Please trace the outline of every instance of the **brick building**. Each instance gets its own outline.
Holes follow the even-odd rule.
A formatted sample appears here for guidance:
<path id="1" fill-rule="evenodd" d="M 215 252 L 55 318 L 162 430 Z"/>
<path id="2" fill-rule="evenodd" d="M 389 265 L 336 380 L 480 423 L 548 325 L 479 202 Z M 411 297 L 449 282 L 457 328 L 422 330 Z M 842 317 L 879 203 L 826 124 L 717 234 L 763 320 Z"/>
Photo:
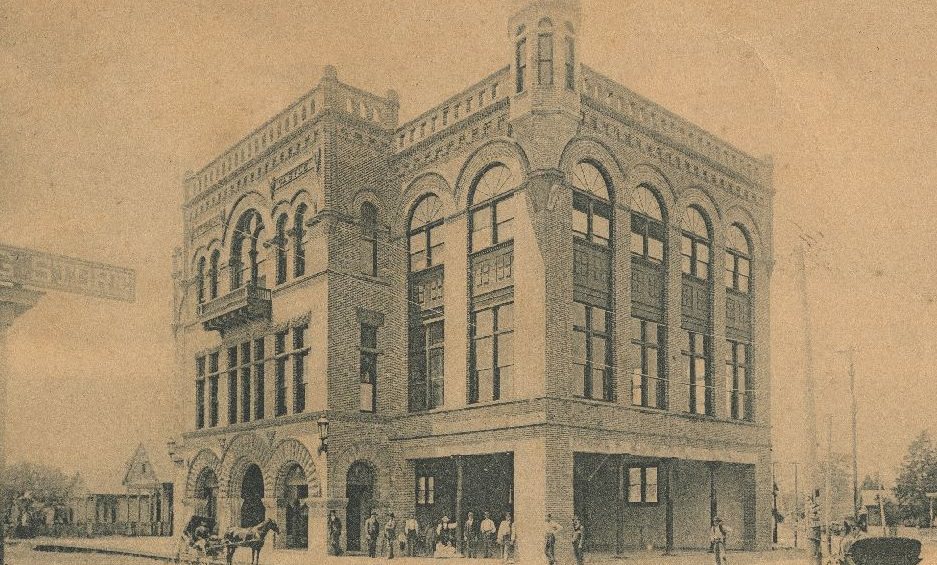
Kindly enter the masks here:
<path id="1" fill-rule="evenodd" d="M 487 511 L 495 518 L 514 512 L 521 557 L 540 555 L 544 514 L 549 513 L 568 529 L 575 511 L 583 517 L 593 550 L 615 551 L 631 547 L 708 547 L 709 518 L 717 512 L 734 531 L 729 546 L 767 548 L 771 519 L 768 287 L 771 261 L 771 164 L 752 157 L 578 62 L 579 6 L 573 2 L 543 1 L 530 4 L 509 20 L 503 67 L 406 123 L 398 123 L 398 94 L 377 95 L 343 83 L 329 66 L 317 86 L 185 180 L 184 239 L 174 270 L 178 388 L 184 401 L 175 455 L 178 464 L 176 516 L 217 515 L 222 526 L 274 517 L 287 532 L 276 543 L 323 552 L 327 510 L 336 509 L 346 528 L 343 541 L 351 551 L 362 547 L 361 524 L 371 509 L 430 522 Z M 325 451 L 317 422 L 329 421 Z"/>

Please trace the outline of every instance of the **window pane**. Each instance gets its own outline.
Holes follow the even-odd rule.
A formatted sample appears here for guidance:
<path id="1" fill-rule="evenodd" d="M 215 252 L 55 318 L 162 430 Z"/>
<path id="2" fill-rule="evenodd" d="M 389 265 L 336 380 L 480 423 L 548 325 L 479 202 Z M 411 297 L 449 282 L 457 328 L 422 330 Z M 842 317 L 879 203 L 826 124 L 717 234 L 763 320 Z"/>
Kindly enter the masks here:
<path id="1" fill-rule="evenodd" d="M 646 362 L 646 374 L 650 377 L 659 377 L 658 364 L 658 354 L 656 349 L 650 348 L 645 348 Z"/>
<path id="2" fill-rule="evenodd" d="M 692 269 L 692 259 L 685 255 L 682 256 L 681 267 L 682 273 L 690 275 L 693 274 Z"/>
<path id="3" fill-rule="evenodd" d="M 491 368 L 493 363 L 492 338 L 481 338 L 475 340 L 475 368 L 479 370 Z"/>
<path id="4" fill-rule="evenodd" d="M 573 326 L 584 328 L 586 325 L 586 307 L 583 303 L 575 302 L 571 303 L 570 312 L 571 319 Z"/>
<path id="5" fill-rule="evenodd" d="M 641 468 L 632 467 L 628 469 L 628 502 L 637 503 L 642 502 L 641 491 L 642 482 L 641 479 Z"/>
<path id="6" fill-rule="evenodd" d="M 482 402 L 492 401 L 493 397 L 493 373 L 492 369 L 477 370 L 478 388 L 478 400 Z"/>
<path id="7" fill-rule="evenodd" d="M 586 358 L 586 334 L 578 331 L 574 331 L 572 337 L 572 350 L 571 352 L 574 362 L 578 361 L 585 362 Z"/>
<path id="8" fill-rule="evenodd" d="M 505 366 L 499 368 L 499 399 L 509 399 L 515 396 L 514 391 L 513 366 Z"/>
<path id="9" fill-rule="evenodd" d="M 498 336 L 498 365 L 504 367 L 502 366 L 512 365 L 514 361 L 513 333 L 503 334 Z"/>
<path id="10" fill-rule="evenodd" d="M 426 234 L 422 231 L 414 234 L 411 234 L 409 239 L 410 243 L 410 250 L 411 254 L 419 252 L 425 251 L 426 247 Z"/>
<path id="11" fill-rule="evenodd" d="M 591 311 L 591 324 L 594 331 L 601 333 L 606 333 L 607 328 L 606 323 L 606 311 L 600 308 L 593 307 Z"/>
<path id="12" fill-rule="evenodd" d="M 703 243 L 697 242 L 696 245 L 697 259 L 704 262 L 709 263 L 709 246 Z"/>
<path id="13" fill-rule="evenodd" d="M 632 317 L 631 320 L 631 332 L 632 340 L 637 341 L 642 341 L 642 327 L 643 327 L 641 319 Z"/>
<path id="14" fill-rule="evenodd" d="M 724 280 L 726 288 L 734 288 L 734 273 L 732 269 L 727 264 L 727 267 L 724 274 L 725 276 Z"/>
<path id="15" fill-rule="evenodd" d="M 745 293 L 749 292 L 750 278 L 739 275 L 739 286 L 738 290 Z"/>
<path id="16" fill-rule="evenodd" d="M 708 271 L 709 264 L 701 261 L 696 261 L 696 269 L 695 276 L 702 279 L 708 279 L 709 274 Z"/>
<path id="17" fill-rule="evenodd" d="M 435 265 L 442 264 L 445 259 L 445 247 L 444 242 L 440 241 L 432 241 L 430 265 Z"/>
<path id="18" fill-rule="evenodd" d="M 428 325 L 426 334 L 428 344 L 439 344 L 443 342 L 444 338 L 444 326 L 443 322 L 435 322 Z"/>
<path id="19" fill-rule="evenodd" d="M 588 232 L 588 218 L 587 213 L 574 208 L 572 215 L 572 230 L 579 234 L 586 235 Z"/>
<path id="20" fill-rule="evenodd" d="M 498 223 L 503 222 L 514 218 L 515 214 L 514 204 L 514 197 L 512 196 L 500 201 L 495 204 L 495 211 Z"/>
<path id="21" fill-rule="evenodd" d="M 591 341 L 592 349 L 592 358 L 591 360 L 595 366 L 604 366 L 606 362 L 606 338 L 602 337 L 593 337 Z"/>
<path id="22" fill-rule="evenodd" d="M 485 207 L 472 213 L 472 225 L 473 229 L 472 236 L 472 251 L 477 251 L 485 248 L 491 245 L 492 241 L 492 219 L 491 215 L 492 211 L 490 207 Z"/>
<path id="23" fill-rule="evenodd" d="M 648 257 L 656 261 L 663 261 L 664 255 L 664 249 L 663 242 L 651 236 L 648 240 Z"/>
<path id="24" fill-rule="evenodd" d="M 377 349 L 377 328 L 373 326 L 363 325 L 361 327 L 361 347 L 369 349 Z"/>
<path id="25" fill-rule="evenodd" d="M 648 467 L 645 471 L 646 480 L 645 497 L 645 501 L 649 503 L 654 503 L 658 502 L 657 473 L 657 467 Z"/>
<path id="26" fill-rule="evenodd" d="M 497 228 L 497 241 L 494 243 L 499 243 L 507 241 L 512 240 L 514 236 L 513 227 L 513 219 L 502 222 L 499 221 Z"/>
<path id="27" fill-rule="evenodd" d="M 419 252 L 412 253 L 410 257 L 410 271 L 417 271 L 423 269 L 427 266 L 427 257 L 425 251 L 417 251 Z"/>
<path id="28" fill-rule="evenodd" d="M 506 330 L 513 329 L 513 303 L 509 303 L 501 306 L 498 309 L 498 313 L 497 326 L 499 330 Z"/>
<path id="29" fill-rule="evenodd" d="M 479 337 L 489 336 L 493 333 L 494 323 L 494 317 L 493 310 L 489 309 L 477 311 L 475 315 L 474 336 Z"/>
<path id="30" fill-rule="evenodd" d="M 644 236 L 635 232 L 631 232 L 631 252 L 634 254 L 644 256 Z"/>
<path id="31" fill-rule="evenodd" d="M 740 274 L 741 274 L 747 277 L 750 275 L 750 264 L 749 260 L 740 257 L 738 261 Z"/>
<path id="32" fill-rule="evenodd" d="M 605 399 L 605 390 L 604 386 L 605 378 L 605 369 L 593 368 L 592 371 L 591 394 L 591 398 L 598 399 Z"/>
<path id="33" fill-rule="evenodd" d="M 608 219 L 595 214 L 593 217 L 593 235 L 600 240 L 599 243 L 607 243 L 610 238 L 610 223 Z"/>
<path id="34" fill-rule="evenodd" d="M 360 388 L 360 405 L 359 410 L 369 412 L 373 411 L 373 396 L 374 388 L 372 384 L 368 383 L 361 383 Z"/>

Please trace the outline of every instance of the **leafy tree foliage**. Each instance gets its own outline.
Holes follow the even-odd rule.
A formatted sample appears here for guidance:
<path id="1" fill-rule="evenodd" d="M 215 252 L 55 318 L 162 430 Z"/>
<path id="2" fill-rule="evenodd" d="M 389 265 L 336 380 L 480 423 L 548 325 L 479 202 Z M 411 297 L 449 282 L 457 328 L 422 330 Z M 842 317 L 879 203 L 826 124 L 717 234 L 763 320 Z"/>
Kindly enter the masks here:
<path id="1" fill-rule="evenodd" d="M 59 469 L 33 463 L 23 462 L 5 468 L 0 479 L 0 496 L 3 502 L 3 508 L 11 509 L 12 501 L 28 493 L 34 504 L 39 506 L 50 505 L 55 506 L 63 504 L 68 499 L 69 488 L 73 481 Z"/>
<path id="2" fill-rule="evenodd" d="M 910 525 L 927 526 L 929 522 L 929 502 L 926 496 L 927 492 L 937 492 L 937 452 L 927 431 L 922 431 L 911 443 L 901 465 L 894 490 L 895 496 L 898 503 L 898 516 L 901 522 Z"/>

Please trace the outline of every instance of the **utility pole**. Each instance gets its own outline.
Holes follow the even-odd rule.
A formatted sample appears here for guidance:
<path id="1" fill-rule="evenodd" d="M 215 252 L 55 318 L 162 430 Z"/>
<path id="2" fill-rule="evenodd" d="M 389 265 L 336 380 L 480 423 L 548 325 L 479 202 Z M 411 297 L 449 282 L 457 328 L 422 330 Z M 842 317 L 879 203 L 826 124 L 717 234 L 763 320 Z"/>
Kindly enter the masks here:
<path id="1" fill-rule="evenodd" d="M 825 487 L 824 521 L 823 528 L 826 532 L 827 540 L 827 555 L 832 556 L 832 533 L 830 528 L 832 513 L 832 469 L 833 465 L 832 444 L 832 415 L 830 412 L 827 416 L 827 459 Z"/>
<path id="2" fill-rule="evenodd" d="M 794 501 L 794 513 L 795 517 L 794 530 L 794 548 L 798 549 L 798 534 L 800 527 L 800 490 L 799 485 L 798 462 L 793 462 L 794 472 L 794 488 L 795 492 Z"/>
<path id="3" fill-rule="evenodd" d="M 851 403 L 852 453 L 852 476 L 854 516 L 858 521 L 860 503 L 859 496 L 857 453 L 857 403 L 855 383 L 855 348 L 850 348 L 848 352 L 849 358 L 849 376 Z"/>
<path id="4" fill-rule="evenodd" d="M 806 469 L 807 490 L 814 498 L 819 489 L 819 479 L 817 471 L 817 440 L 814 375 L 811 330 L 811 322 L 806 271 L 806 252 L 805 245 L 809 245 L 808 236 L 801 236 L 802 241 L 799 248 L 799 276 L 803 313 L 804 351 L 804 390 L 806 457 L 805 465 Z M 815 560 L 820 552 L 820 543 L 816 543 L 812 548 Z M 810 527 L 815 527 L 812 519 Z M 810 532 L 813 537 L 817 532 Z M 812 504 L 819 503 L 813 499 Z"/>
<path id="5" fill-rule="evenodd" d="M 773 528 L 772 541 L 775 546 L 778 542 L 778 498 L 779 490 L 777 481 L 776 468 L 777 462 L 772 462 L 772 488 L 773 510 Z"/>

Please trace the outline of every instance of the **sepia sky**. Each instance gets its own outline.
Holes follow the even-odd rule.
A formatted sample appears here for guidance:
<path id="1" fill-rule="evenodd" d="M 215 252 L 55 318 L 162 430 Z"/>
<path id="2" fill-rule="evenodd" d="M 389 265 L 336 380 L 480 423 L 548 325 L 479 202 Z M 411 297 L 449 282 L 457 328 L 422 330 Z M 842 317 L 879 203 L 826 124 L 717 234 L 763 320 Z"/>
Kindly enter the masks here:
<path id="1" fill-rule="evenodd" d="M 132 305 L 52 292 L 12 328 L 8 423 L 10 460 L 35 460 L 97 477 L 118 474 L 139 440 L 163 447 L 171 408 L 170 250 L 181 243 L 182 178 L 318 83 L 323 64 L 335 64 L 342 81 L 382 94 L 391 87 L 400 93 L 402 122 L 510 62 L 506 20 L 520 1 L 466 0 L 231 2 L 83 2 L 15 0 L 0 5 L 0 242 L 129 266 L 138 272 L 137 301 Z M 775 451 L 782 474 L 803 457 L 803 336 L 794 251 L 801 229 L 819 240 L 808 277 L 821 417 L 831 410 L 836 447 L 848 450 L 848 394 L 845 359 L 833 351 L 858 345 L 860 474 L 877 471 L 891 477 L 912 435 L 934 424 L 937 376 L 933 370 L 937 225 L 931 218 L 937 206 L 937 113 L 937 57 L 933 57 L 937 9 L 924 3 L 694 2 L 584 0 L 578 60 L 757 156 L 772 155 L 775 166 L 775 267 L 772 286 L 772 366 Z"/>

